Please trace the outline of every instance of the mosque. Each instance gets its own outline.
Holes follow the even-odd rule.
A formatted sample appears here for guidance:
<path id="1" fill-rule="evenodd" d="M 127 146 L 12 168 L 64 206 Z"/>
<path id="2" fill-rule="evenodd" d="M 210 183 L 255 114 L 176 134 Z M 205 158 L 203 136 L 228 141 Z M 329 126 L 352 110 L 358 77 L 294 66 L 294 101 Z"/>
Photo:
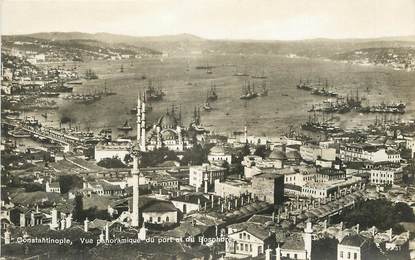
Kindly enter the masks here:
<path id="1" fill-rule="evenodd" d="M 140 136 L 140 146 L 143 151 L 152 151 L 164 147 L 174 151 L 180 152 L 193 147 L 194 134 L 199 132 L 198 126 L 200 122 L 200 114 L 195 109 L 192 122 L 188 129 L 183 128 L 183 124 L 181 116 L 181 111 L 176 111 L 174 106 L 158 119 L 148 132 L 146 132 L 146 115 L 145 104 L 139 96 L 137 107 L 137 136 Z"/>

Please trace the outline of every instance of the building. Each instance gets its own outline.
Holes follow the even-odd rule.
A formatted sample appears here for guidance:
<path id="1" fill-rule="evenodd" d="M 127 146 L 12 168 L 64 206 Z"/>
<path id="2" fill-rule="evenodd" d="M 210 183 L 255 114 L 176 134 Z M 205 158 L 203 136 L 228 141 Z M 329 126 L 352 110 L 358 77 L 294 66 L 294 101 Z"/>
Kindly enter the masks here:
<path id="1" fill-rule="evenodd" d="M 336 157 L 336 149 L 334 148 L 326 147 L 322 147 L 315 145 L 309 144 L 305 144 L 307 145 L 302 145 L 300 148 L 300 154 L 303 160 L 306 161 L 310 162 L 314 162 L 318 159 L 321 159 L 327 161 L 334 161 Z"/>
<path id="2" fill-rule="evenodd" d="M 174 151 L 182 151 L 186 149 L 191 149 L 193 145 L 187 131 L 182 127 L 181 111 L 177 113 L 173 106 L 171 111 L 166 111 L 166 113 L 159 118 L 150 131 L 149 130 L 146 136 L 144 127 L 143 129 L 144 135 L 146 139 L 145 143 L 146 149 L 151 150 L 160 149 L 158 148 L 165 147 Z M 141 109 L 142 116 L 140 120 L 141 120 L 145 126 L 145 109 Z"/>
<path id="3" fill-rule="evenodd" d="M 95 147 L 95 160 L 98 162 L 106 158 L 117 158 L 121 160 L 122 161 L 124 161 L 125 156 L 130 153 L 131 146 L 131 142 L 123 140 L 118 141 L 104 142 L 98 143 Z"/>
<path id="4" fill-rule="evenodd" d="M 359 234 L 352 234 L 354 235 L 349 235 L 343 238 L 339 244 L 338 243 L 337 258 L 339 260 L 349 260 L 347 259 L 356 260 L 367 260 L 370 254 L 371 244 L 371 240 Z"/>
<path id="5" fill-rule="evenodd" d="M 311 259 L 312 243 L 313 230 L 311 222 L 307 222 L 305 229 L 303 234 L 294 234 L 287 238 L 285 242 L 282 244 L 281 248 L 276 248 L 276 255 L 288 259 L 294 259 L 309 260 Z"/>
<path id="6" fill-rule="evenodd" d="M 115 185 L 104 180 L 98 180 L 100 181 L 92 182 L 84 182 L 83 187 L 85 189 L 91 189 L 93 193 L 97 194 L 101 196 L 115 196 L 122 195 L 123 193 L 123 189 L 119 186 L 121 185 Z"/>
<path id="7" fill-rule="evenodd" d="M 226 168 L 214 165 L 208 164 L 204 164 L 200 166 L 190 166 L 189 171 L 189 184 L 194 187 L 207 193 L 208 189 L 214 186 L 215 179 L 223 180 L 225 178 Z"/>
<path id="8" fill-rule="evenodd" d="M 379 162 L 392 162 L 399 163 L 401 159 L 400 153 L 393 149 L 387 149 L 382 145 L 355 144 L 354 143 L 350 144 L 346 144 L 340 147 L 340 158 L 344 161 L 368 161 L 376 163 Z"/>
<path id="9" fill-rule="evenodd" d="M 375 165 L 374 168 L 370 169 L 370 182 L 374 184 L 390 184 L 394 185 L 399 184 L 402 182 L 403 176 L 403 168 L 399 165 L 388 164 L 390 165 L 379 164 L 381 165 Z"/>
<path id="10" fill-rule="evenodd" d="M 229 164 L 233 163 L 232 162 L 232 155 L 227 153 L 224 147 L 219 145 L 216 145 L 210 149 L 208 156 L 208 161 L 212 163 L 220 161 L 225 161 Z"/>
<path id="11" fill-rule="evenodd" d="M 238 179 L 226 180 L 221 183 L 219 179 L 215 181 L 215 194 L 221 197 L 234 196 L 239 197 L 243 194 L 249 193 L 258 198 L 259 200 L 267 202 L 271 204 L 277 205 L 283 203 L 284 189 L 284 176 L 278 174 L 275 169 L 266 169 L 261 173 L 257 175 L 253 176 L 250 182 L 243 180 Z"/>
<path id="12" fill-rule="evenodd" d="M 335 194 L 340 190 L 346 188 L 355 187 L 359 186 L 362 182 L 361 177 L 353 176 L 347 179 L 336 180 L 321 182 L 317 182 L 315 181 L 306 183 L 305 185 L 301 187 L 301 195 L 303 196 L 317 198 L 326 198 Z"/>
<path id="13" fill-rule="evenodd" d="M 210 205 L 210 200 L 202 194 L 200 193 L 190 193 L 192 194 L 187 194 L 183 195 L 173 198 L 170 200 L 177 209 L 183 214 L 187 214 L 190 212 L 194 212 L 200 210 L 202 206 L 206 205 L 209 203 Z"/>
<path id="14" fill-rule="evenodd" d="M 154 224 L 170 224 L 178 222 L 178 209 L 174 206 L 172 202 L 158 200 L 154 200 L 141 208 L 142 216 L 144 222 Z"/>
<path id="15" fill-rule="evenodd" d="M 46 183 L 46 187 L 45 191 L 48 192 L 61 193 L 61 191 L 59 182 L 52 181 L 52 182 L 47 181 Z"/>
<path id="16" fill-rule="evenodd" d="M 248 222 L 239 223 L 228 226 L 228 238 L 226 241 L 225 248 L 226 258 L 239 258 L 256 257 L 264 254 L 266 249 L 270 247 L 274 247 L 275 243 L 275 235 L 268 230 L 265 226 L 260 224 Z"/>

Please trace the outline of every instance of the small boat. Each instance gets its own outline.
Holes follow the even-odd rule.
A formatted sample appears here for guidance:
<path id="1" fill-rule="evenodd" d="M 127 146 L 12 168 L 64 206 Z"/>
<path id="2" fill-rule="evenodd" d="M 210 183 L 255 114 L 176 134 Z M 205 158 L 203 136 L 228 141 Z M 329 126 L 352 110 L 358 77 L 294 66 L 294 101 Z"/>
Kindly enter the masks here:
<path id="1" fill-rule="evenodd" d="M 118 130 L 127 131 L 131 131 L 133 129 L 131 125 L 129 123 L 127 119 L 124 124 L 122 125 L 124 126 L 118 127 Z"/>
<path id="2" fill-rule="evenodd" d="M 209 112 L 213 109 L 212 108 L 209 103 L 210 102 L 207 102 L 203 105 L 203 109 L 208 112 Z"/>

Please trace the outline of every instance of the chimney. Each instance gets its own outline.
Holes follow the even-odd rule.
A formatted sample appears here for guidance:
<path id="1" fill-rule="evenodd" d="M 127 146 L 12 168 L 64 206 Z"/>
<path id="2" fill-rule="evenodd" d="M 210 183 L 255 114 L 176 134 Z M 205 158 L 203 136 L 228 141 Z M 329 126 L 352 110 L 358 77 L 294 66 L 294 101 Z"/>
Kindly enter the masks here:
<path id="1" fill-rule="evenodd" d="M 281 260 L 281 249 L 279 245 L 279 243 L 276 249 L 276 260 Z"/>
<path id="2" fill-rule="evenodd" d="M 108 222 L 105 226 L 105 241 L 109 241 L 109 227 Z"/>
<path id="3" fill-rule="evenodd" d="M 343 222 L 341 220 L 340 225 L 340 230 L 343 230 L 344 228 Z"/>
<path id="4" fill-rule="evenodd" d="M 325 219 L 323 223 L 324 230 L 328 229 L 327 228 L 327 219 Z"/>
<path id="5" fill-rule="evenodd" d="M 200 210 L 201 204 L 200 206 L 201 201 L 200 203 L 200 198 L 198 198 L 198 210 Z"/>
<path id="6" fill-rule="evenodd" d="M 375 235 L 376 230 L 375 226 L 372 226 L 371 231 L 373 238 Z"/>
<path id="7" fill-rule="evenodd" d="M 275 222 L 275 211 L 273 211 L 272 214 L 272 221 Z"/>
<path id="8" fill-rule="evenodd" d="M 10 229 L 6 229 L 5 233 L 4 234 L 4 243 L 7 244 L 5 245 L 10 244 L 11 240 L 11 234 L 9 230 Z"/>
<path id="9" fill-rule="evenodd" d="M 272 249 L 271 249 L 268 247 L 265 251 L 265 260 L 271 260 L 271 257 Z"/>
<path id="10" fill-rule="evenodd" d="M 89 230 L 89 221 L 87 217 L 84 221 L 84 232 L 88 232 Z"/>
<path id="11" fill-rule="evenodd" d="M 360 226 L 358 223 L 356 226 L 356 231 L 358 235 L 360 231 Z"/>
<path id="12" fill-rule="evenodd" d="M 60 221 L 60 229 L 63 230 L 65 229 L 66 225 L 66 221 L 63 217 Z"/>
<path id="13" fill-rule="evenodd" d="M 67 218 L 66 219 L 66 228 L 70 228 L 72 224 L 72 214 L 69 214 Z"/>
<path id="14" fill-rule="evenodd" d="M 392 228 L 390 228 L 387 232 L 388 238 L 389 236 L 389 241 L 391 241 L 393 237 L 393 235 Z"/>
<path id="15" fill-rule="evenodd" d="M 58 226 L 58 210 L 57 212 L 56 208 L 53 208 L 51 211 L 51 217 L 52 215 L 51 224 L 51 229 L 56 229 Z"/>

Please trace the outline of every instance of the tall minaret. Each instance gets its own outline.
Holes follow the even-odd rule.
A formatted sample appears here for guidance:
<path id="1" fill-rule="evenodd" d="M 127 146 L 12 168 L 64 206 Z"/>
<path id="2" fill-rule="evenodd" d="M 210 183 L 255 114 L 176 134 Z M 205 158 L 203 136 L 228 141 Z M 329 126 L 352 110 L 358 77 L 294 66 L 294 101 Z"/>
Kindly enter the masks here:
<path id="1" fill-rule="evenodd" d="M 146 136 L 145 123 L 146 105 L 144 102 L 141 102 L 141 137 L 140 150 L 143 152 L 147 151 L 146 150 Z"/>
<path id="2" fill-rule="evenodd" d="M 139 151 L 133 151 L 133 167 L 132 171 L 133 185 L 133 201 L 132 205 L 131 226 L 133 227 L 139 227 L 139 174 L 140 174 L 138 166 L 139 162 Z"/>
<path id="3" fill-rule="evenodd" d="M 137 133 L 136 142 L 139 147 L 141 145 L 140 141 L 141 137 L 141 118 L 142 114 L 141 109 L 142 105 L 141 104 L 141 94 L 138 95 L 137 106 L 137 120 L 136 124 L 137 128 Z"/>
<path id="4" fill-rule="evenodd" d="M 139 93 L 137 104 L 137 132 L 136 145 L 132 152 L 133 158 L 133 167 L 132 171 L 133 185 L 133 201 L 132 205 L 131 226 L 134 227 L 139 227 L 139 221 L 140 217 L 139 212 L 139 175 L 140 173 L 139 168 L 140 154 L 145 148 L 145 104 L 141 100 L 140 94 Z"/>
<path id="5" fill-rule="evenodd" d="M 136 141 L 139 148 L 142 152 L 146 151 L 146 143 L 145 136 L 146 138 L 145 123 L 145 118 L 146 110 L 145 106 L 146 106 L 145 102 L 141 98 L 141 94 L 138 95 L 137 108 L 137 137 Z"/>

